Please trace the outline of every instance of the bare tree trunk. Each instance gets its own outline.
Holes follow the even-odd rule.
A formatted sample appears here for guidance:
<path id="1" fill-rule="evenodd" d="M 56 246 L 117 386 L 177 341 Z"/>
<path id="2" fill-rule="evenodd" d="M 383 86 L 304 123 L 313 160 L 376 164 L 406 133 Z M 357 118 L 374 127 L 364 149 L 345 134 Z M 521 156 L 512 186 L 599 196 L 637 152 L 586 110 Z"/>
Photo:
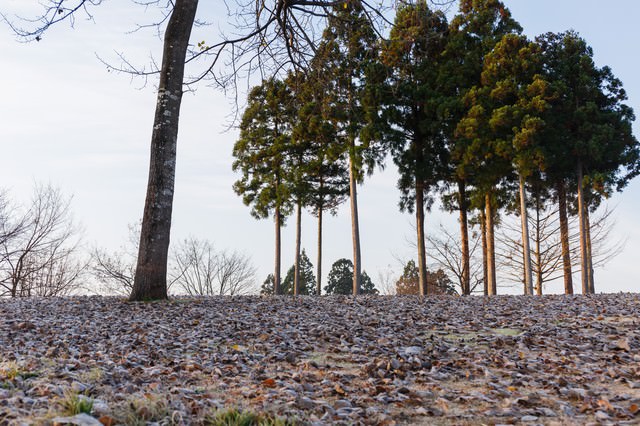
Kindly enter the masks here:
<path id="1" fill-rule="evenodd" d="M 467 209 L 466 190 L 464 180 L 458 180 L 459 212 L 460 217 L 459 217 L 461 237 L 462 272 L 462 295 L 469 295 L 471 291 L 470 280 L 470 262 L 469 243 L 468 226 Z"/>
<path id="2" fill-rule="evenodd" d="M 565 294 L 573 294 L 573 286 L 571 260 L 569 241 L 569 230 L 567 212 L 565 181 L 559 180 L 556 186 L 558 198 L 560 228 L 564 277 L 564 282 Z"/>
<path id="3" fill-rule="evenodd" d="M 541 205 L 539 192 L 536 196 L 536 233 L 535 240 L 536 248 L 535 246 L 536 266 L 536 295 L 542 295 L 543 276 L 543 272 L 541 248 L 541 228 L 540 211 L 542 207 Z"/>
<path id="4" fill-rule="evenodd" d="M 361 253 L 360 248 L 359 225 L 357 199 L 357 187 L 355 166 L 352 153 L 350 156 L 349 172 L 350 184 L 350 199 L 352 223 L 353 260 L 354 269 L 353 276 L 353 295 L 361 294 Z"/>
<path id="5" fill-rule="evenodd" d="M 426 276 L 427 272 L 426 264 L 424 222 L 424 184 L 420 179 L 416 179 L 416 198 L 415 202 L 417 238 L 419 279 L 419 295 L 424 296 L 428 293 Z"/>
<path id="6" fill-rule="evenodd" d="M 580 242 L 581 266 L 582 294 L 589 294 L 589 267 L 587 249 L 587 238 L 586 234 L 585 211 L 583 185 L 583 173 L 581 161 L 578 161 L 577 170 L 578 210 L 579 222 Z"/>
<path id="7" fill-rule="evenodd" d="M 165 32 L 162 63 L 153 132 L 151 142 L 151 150 L 149 176 L 141 230 L 138 258 L 133 288 L 129 300 L 136 301 L 167 298 L 167 263 L 175 179 L 176 153 L 180 107 L 183 90 L 184 64 L 192 27 L 194 23 L 198 0 L 176 0 Z"/>
<path id="8" fill-rule="evenodd" d="M 590 220 L 588 208 L 585 208 L 585 216 L 586 236 L 587 250 L 588 272 L 588 276 L 589 294 L 595 294 L 594 279 L 594 271 L 593 266 L 591 245 Z"/>
<path id="9" fill-rule="evenodd" d="M 281 281 L 281 215 L 280 208 L 276 206 L 275 211 L 275 257 L 274 280 L 274 295 L 281 295 L 281 289 L 280 285 Z"/>
<path id="10" fill-rule="evenodd" d="M 531 257 L 530 242 L 528 224 L 528 214 L 526 205 L 525 179 L 521 174 L 519 177 L 520 212 L 521 220 L 521 228 L 523 247 L 524 273 L 524 295 L 533 295 L 533 283 L 532 274 Z"/>
<path id="11" fill-rule="evenodd" d="M 323 211 L 323 207 L 324 206 L 320 205 L 318 211 L 318 230 L 317 253 L 317 270 L 316 295 L 321 296 L 321 287 L 322 265 L 322 231 Z"/>
<path id="12" fill-rule="evenodd" d="M 487 255 L 488 251 L 487 236 L 487 220 L 486 207 L 481 208 L 481 230 L 482 242 L 483 264 L 483 282 L 484 294 L 485 296 L 489 295 L 488 276 L 488 259 Z"/>
<path id="13" fill-rule="evenodd" d="M 301 203 L 298 199 L 297 207 L 296 222 L 296 237 L 294 271 L 294 296 L 298 296 L 300 293 L 299 280 L 300 282 L 300 256 L 301 234 Z"/>
<path id="14" fill-rule="evenodd" d="M 494 214 L 490 192 L 485 195 L 486 224 L 487 240 L 487 279 L 488 295 L 497 295 L 496 273 L 495 252 L 494 221 Z"/>

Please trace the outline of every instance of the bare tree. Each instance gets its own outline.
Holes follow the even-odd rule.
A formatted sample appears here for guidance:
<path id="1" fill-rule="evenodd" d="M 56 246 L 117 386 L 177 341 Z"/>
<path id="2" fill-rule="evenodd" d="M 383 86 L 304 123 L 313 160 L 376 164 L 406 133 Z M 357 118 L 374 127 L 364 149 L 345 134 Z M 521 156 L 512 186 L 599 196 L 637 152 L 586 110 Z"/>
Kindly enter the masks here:
<path id="1" fill-rule="evenodd" d="M 1 295 L 15 297 L 40 296 L 50 296 L 67 294 L 78 288 L 80 278 L 87 265 L 77 259 L 79 244 L 79 228 L 74 224 L 70 210 L 70 199 L 63 197 L 60 190 L 50 186 L 36 186 L 30 206 L 25 212 L 11 222 L 19 225 L 13 225 L 11 229 L 19 229 L 1 242 L 0 248 L 2 255 L 0 287 Z"/>
<path id="2" fill-rule="evenodd" d="M 534 210 L 533 214 L 529 215 L 529 222 L 533 244 L 532 258 L 533 270 L 535 277 L 535 289 L 537 294 L 542 294 L 544 283 L 551 282 L 564 277 L 564 268 L 559 216 L 557 210 L 557 205 Z M 613 218 L 614 209 L 605 208 L 591 220 L 590 228 L 593 268 L 602 267 L 621 252 L 625 244 L 625 240 L 612 240 L 611 233 L 615 225 Z M 522 246 L 519 224 L 514 220 L 504 219 L 498 237 L 500 244 L 500 249 L 498 254 L 501 270 L 511 281 L 520 283 L 524 280 Z M 579 221 L 578 217 L 572 216 L 568 220 L 571 265 L 579 271 L 581 263 Z"/>
<path id="3" fill-rule="evenodd" d="M 26 288 L 29 296 L 45 297 L 62 296 L 68 295 L 76 292 L 80 290 L 86 290 L 84 284 L 88 262 L 79 258 L 76 252 L 76 247 L 63 249 L 57 256 L 53 256 L 49 253 L 40 253 L 39 258 L 37 255 L 27 258 L 26 263 L 31 263 L 31 268 L 33 272 L 27 275 L 24 279 L 24 284 L 20 291 L 24 293 Z"/>
<path id="4" fill-rule="evenodd" d="M 11 204 L 8 193 L 5 189 L 0 189 L 0 246 L 4 247 L 5 243 L 20 233 L 24 227 L 24 223 L 20 221 L 22 218 L 16 218 L 12 213 L 17 209 Z M 4 262 L 6 260 L 4 250 L 0 255 L 0 262 Z"/>
<path id="5" fill-rule="evenodd" d="M 256 271 L 247 255 L 238 252 L 216 251 L 211 243 L 191 237 L 181 242 L 174 251 L 174 260 L 170 275 L 171 281 L 177 285 L 189 295 L 237 295 L 249 293 L 254 288 Z"/>
<path id="6" fill-rule="evenodd" d="M 131 294 L 134 279 L 140 231 L 140 223 L 129 224 L 128 240 L 118 251 L 110 253 L 103 249 L 96 247 L 91 250 L 91 261 L 90 272 L 100 285 L 97 292 L 101 293 L 112 294 L 124 296 Z"/>
<path id="7" fill-rule="evenodd" d="M 459 294 L 463 294 L 465 286 L 466 276 L 463 247 L 460 236 L 449 231 L 444 226 L 440 225 L 438 233 L 426 236 L 426 240 L 434 265 L 433 270 L 442 270 L 456 279 L 456 288 L 458 288 Z M 469 272 L 470 293 L 482 290 L 481 285 L 483 282 L 483 270 L 482 259 L 478 258 L 481 250 L 480 237 L 477 232 L 473 232 L 470 237 L 469 246 Z"/>
<path id="8" fill-rule="evenodd" d="M 389 264 L 387 268 L 378 271 L 378 279 L 380 294 L 389 296 L 390 295 L 396 295 L 396 282 L 397 278 L 396 273 Z"/>

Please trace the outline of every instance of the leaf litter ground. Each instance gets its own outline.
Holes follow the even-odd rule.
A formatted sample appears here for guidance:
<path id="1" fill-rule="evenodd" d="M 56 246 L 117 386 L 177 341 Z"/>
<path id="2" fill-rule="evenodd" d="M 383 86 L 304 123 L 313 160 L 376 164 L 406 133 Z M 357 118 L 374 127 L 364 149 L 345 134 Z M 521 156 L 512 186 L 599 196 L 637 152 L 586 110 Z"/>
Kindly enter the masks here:
<path id="1" fill-rule="evenodd" d="M 96 297 L 0 300 L 0 424 L 206 424 L 205 418 L 216 410 L 229 408 L 272 414 L 307 424 L 640 424 L 640 296 L 636 293 L 589 296 L 417 297 L 223 297 L 176 299 L 155 303 L 128 303 L 118 298 Z M 71 406 L 78 401 L 90 401 L 90 415 L 76 415 Z"/>

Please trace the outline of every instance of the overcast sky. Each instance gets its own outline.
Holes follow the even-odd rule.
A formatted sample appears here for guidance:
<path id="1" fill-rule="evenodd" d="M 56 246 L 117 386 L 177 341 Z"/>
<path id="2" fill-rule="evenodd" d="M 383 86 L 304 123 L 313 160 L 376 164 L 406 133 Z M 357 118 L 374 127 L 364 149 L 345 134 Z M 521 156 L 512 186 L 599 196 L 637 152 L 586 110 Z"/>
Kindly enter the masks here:
<path id="1" fill-rule="evenodd" d="M 127 225 L 140 220 L 147 180 L 149 147 L 156 97 L 153 80 L 141 89 L 142 83 L 121 74 L 109 73 L 97 56 L 117 64 L 115 52 L 122 52 L 135 63 L 146 64 L 151 57 L 160 58 L 161 42 L 151 31 L 129 33 L 138 24 L 150 22 L 156 15 L 128 1 L 106 1 L 94 11 L 94 21 L 79 19 L 73 29 L 64 24 L 48 32 L 40 43 L 19 44 L 6 25 L 0 25 L 0 82 L 0 143 L 2 147 L 0 187 L 8 189 L 16 201 L 28 201 L 34 183 L 52 183 L 73 197 L 74 217 L 84 225 L 87 244 L 115 250 L 127 240 Z M 226 131 L 232 109 L 232 100 L 212 88 L 203 86 L 183 98 L 180 128 L 172 236 L 172 242 L 192 236 L 212 241 L 217 247 L 247 252 L 256 264 L 259 283 L 273 270 L 273 221 L 253 219 L 231 187 L 237 177 L 231 172 L 231 151 L 238 131 Z M 504 1 L 529 36 L 572 29 L 578 31 L 593 48 L 598 66 L 609 65 L 628 91 L 630 105 L 640 113 L 640 51 L 638 22 L 640 3 L 636 0 L 536 0 L 508 0 Z M 413 216 L 397 212 L 396 176 L 392 163 L 383 172 L 376 173 L 359 190 L 363 267 L 377 284 L 379 273 L 402 270 L 396 259 L 413 257 L 409 241 L 414 239 Z M 616 226 L 613 239 L 627 239 L 624 252 L 604 268 L 596 271 L 596 292 L 638 291 L 637 254 L 640 250 L 640 183 L 636 180 L 620 195 L 614 196 L 609 204 L 616 207 Z M 325 219 L 324 277 L 335 260 L 351 256 L 350 217 L 346 204 L 335 218 Z M 193 35 L 192 41 L 216 42 L 218 28 L 225 27 L 225 11 L 213 9 L 222 1 L 202 2 L 198 13 L 214 25 Z M 303 218 L 303 246 L 315 264 L 316 226 L 314 218 L 306 214 Z M 456 232 L 456 219 L 436 208 L 427 217 L 427 232 L 442 224 Z M 283 271 L 292 264 L 294 252 L 294 227 L 290 225 L 283 231 Z M 27 13 L 36 0 L 3 0 L 0 11 Z M 561 282 L 546 287 L 545 292 L 561 292 Z M 521 288 L 499 287 L 499 292 L 521 293 Z"/>

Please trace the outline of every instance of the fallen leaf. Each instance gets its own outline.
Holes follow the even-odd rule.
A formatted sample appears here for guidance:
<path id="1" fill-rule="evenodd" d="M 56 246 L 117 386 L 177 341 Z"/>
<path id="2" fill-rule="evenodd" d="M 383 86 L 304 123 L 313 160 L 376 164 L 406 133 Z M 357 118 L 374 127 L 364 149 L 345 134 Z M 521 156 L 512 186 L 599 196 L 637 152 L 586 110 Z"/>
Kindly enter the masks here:
<path id="1" fill-rule="evenodd" d="M 264 380 L 263 379 L 262 384 L 263 386 L 269 388 L 275 388 L 277 384 L 276 385 L 276 381 L 272 378 L 268 378 Z"/>
<path id="2" fill-rule="evenodd" d="M 117 422 L 116 421 L 115 419 L 109 416 L 105 415 L 103 415 L 97 420 L 104 426 L 115 426 Z"/>
<path id="3" fill-rule="evenodd" d="M 624 338 L 620 339 L 616 342 L 616 349 L 624 350 L 625 351 L 630 352 L 631 350 L 628 339 Z"/>

